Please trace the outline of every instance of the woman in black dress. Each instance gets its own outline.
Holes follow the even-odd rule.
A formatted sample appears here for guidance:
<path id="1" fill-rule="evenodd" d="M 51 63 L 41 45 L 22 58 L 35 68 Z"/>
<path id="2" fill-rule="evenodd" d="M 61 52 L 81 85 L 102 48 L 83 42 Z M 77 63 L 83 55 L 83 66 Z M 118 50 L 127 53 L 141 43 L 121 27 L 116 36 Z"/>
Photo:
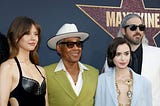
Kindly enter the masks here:
<path id="1" fill-rule="evenodd" d="M 1 64 L 0 71 L 0 106 L 5 106 L 9 105 L 14 106 L 48 106 L 47 92 L 46 87 L 46 79 L 45 70 L 40 66 L 38 66 L 38 57 L 37 50 L 39 45 L 41 32 L 40 25 L 30 18 L 28 17 L 19 16 L 21 17 L 16 17 L 11 24 L 7 34 L 8 41 L 10 49 L 10 54 L 9 59 Z"/>

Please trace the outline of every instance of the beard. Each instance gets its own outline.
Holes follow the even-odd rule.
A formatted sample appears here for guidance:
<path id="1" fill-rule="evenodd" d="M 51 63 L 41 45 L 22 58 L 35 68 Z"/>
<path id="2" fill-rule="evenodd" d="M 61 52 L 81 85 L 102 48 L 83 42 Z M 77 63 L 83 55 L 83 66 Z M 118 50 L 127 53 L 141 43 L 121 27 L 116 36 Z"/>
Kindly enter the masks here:
<path id="1" fill-rule="evenodd" d="M 127 36 L 129 35 L 125 35 L 124 37 L 130 44 L 135 45 L 140 45 L 138 44 L 142 43 L 142 39 L 143 37 L 141 34 L 137 33 L 133 35 L 133 37 Z M 136 35 L 141 35 L 139 38 L 134 37 L 135 36 L 138 36 Z"/>

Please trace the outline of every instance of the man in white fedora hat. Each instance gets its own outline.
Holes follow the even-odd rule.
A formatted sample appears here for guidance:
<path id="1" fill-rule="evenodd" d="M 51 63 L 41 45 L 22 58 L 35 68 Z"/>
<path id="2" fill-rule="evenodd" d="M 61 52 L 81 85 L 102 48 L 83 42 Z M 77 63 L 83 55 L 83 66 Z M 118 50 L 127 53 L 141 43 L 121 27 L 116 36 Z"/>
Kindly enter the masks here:
<path id="1" fill-rule="evenodd" d="M 46 71 L 49 101 L 49 105 L 52 106 L 93 106 L 94 104 L 94 98 L 97 84 L 98 76 L 98 70 L 91 66 L 86 64 L 81 64 L 80 60 L 82 53 L 82 45 L 84 41 L 89 37 L 88 33 L 82 32 L 78 32 L 78 30 L 75 24 L 69 24 L 67 23 L 62 26 L 58 31 L 56 35 L 48 40 L 48 46 L 53 49 L 55 49 L 60 56 L 61 58 L 59 62 L 44 67 Z"/>

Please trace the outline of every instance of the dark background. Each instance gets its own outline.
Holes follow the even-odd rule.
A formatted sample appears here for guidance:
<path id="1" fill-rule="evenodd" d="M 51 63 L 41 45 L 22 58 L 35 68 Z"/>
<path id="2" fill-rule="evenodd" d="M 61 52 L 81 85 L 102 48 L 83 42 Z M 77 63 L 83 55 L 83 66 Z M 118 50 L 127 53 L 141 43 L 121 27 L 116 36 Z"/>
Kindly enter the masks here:
<path id="1" fill-rule="evenodd" d="M 89 64 L 101 70 L 103 66 L 105 59 L 106 52 L 108 44 L 112 38 L 95 23 L 87 16 L 77 7 L 76 8 L 76 4 L 82 4 L 104 6 L 110 6 L 119 7 L 121 2 L 120 0 L 0 0 L 0 30 L 3 34 L 7 34 L 7 31 L 10 24 L 13 19 L 17 16 L 28 16 L 32 18 L 38 22 L 41 26 L 42 30 L 42 35 L 41 44 L 38 53 L 39 53 L 40 61 L 40 65 L 44 66 L 59 61 L 59 57 L 56 52 L 57 51 L 52 50 L 47 47 L 47 40 L 51 37 L 55 35 L 60 27 L 65 23 L 75 23 L 80 31 L 88 32 L 90 35 L 88 40 L 84 43 L 83 54 L 81 60 L 81 62 Z M 159 8 L 160 10 L 160 0 L 143 0 L 146 8 Z M 156 44 L 157 42 L 158 47 L 160 47 L 160 39 L 159 35 L 155 38 Z"/>

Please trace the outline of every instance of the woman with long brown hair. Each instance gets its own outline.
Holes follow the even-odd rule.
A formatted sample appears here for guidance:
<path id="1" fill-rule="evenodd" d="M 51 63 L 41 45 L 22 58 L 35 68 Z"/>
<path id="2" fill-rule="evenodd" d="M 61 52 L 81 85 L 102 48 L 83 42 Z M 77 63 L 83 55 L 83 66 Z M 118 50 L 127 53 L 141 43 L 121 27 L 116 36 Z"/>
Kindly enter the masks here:
<path id="1" fill-rule="evenodd" d="M 46 78 L 44 69 L 40 66 L 38 66 L 38 57 L 37 50 L 39 45 L 40 39 L 41 29 L 39 24 L 37 23 L 32 19 L 28 17 L 22 16 L 18 17 L 16 17 L 11 24 L 8 31 L 7 36 L 10 50 L 10 54 L 9 59 L 1 64 L 0 71 L 0 106 L 5 106 L 9 105 L 14 106 L 44 106 L 48 105 L 47 99 L 46 86 Z"/>

